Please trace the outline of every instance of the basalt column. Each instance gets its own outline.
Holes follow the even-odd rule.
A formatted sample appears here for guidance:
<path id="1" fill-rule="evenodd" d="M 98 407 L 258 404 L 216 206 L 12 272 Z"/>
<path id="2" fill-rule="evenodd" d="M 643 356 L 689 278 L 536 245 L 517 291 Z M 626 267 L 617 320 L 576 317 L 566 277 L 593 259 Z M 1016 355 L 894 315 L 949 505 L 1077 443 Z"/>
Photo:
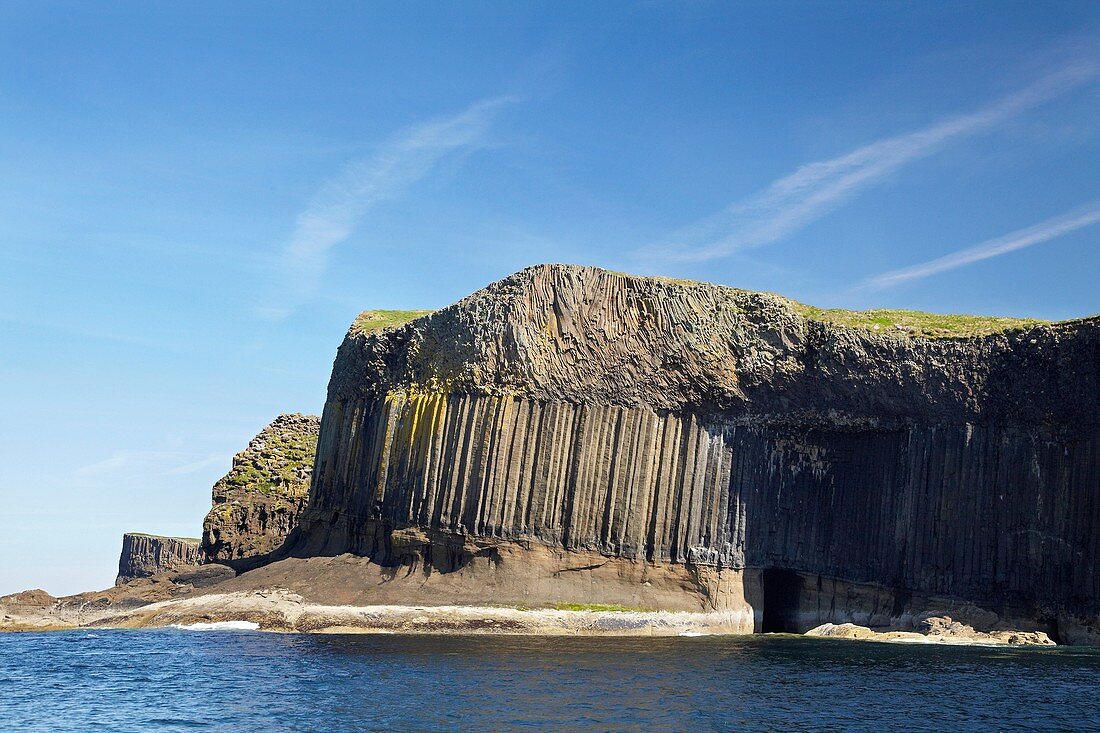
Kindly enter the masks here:
<path id="1" fill-rule="evenodd" d="M 824 620 L 899 619 L 942 597 L 1061 628 L 1086 639 L 1100 611 L 1100 417 L 1100 321 L 1092 319 L 963 338 L 932 339 L 859 330 L 810 320 L 780 296 L 558 265 L 529 268 L 448 307 L 395 328 L 351 330 L 337 354 L 321 427 L 309 501 L 288 550 L 301 555 L 355 552 L 388 567 L 432 564 L 440 572 L 460 569 L 463 557 L 485 558 L 487 569 L 504 572 L 500 558 L 553 552 L 560 567 L 614 566 L 620 576 L 643 584 L 654 567 L 684 572 L 683 592 L 704 608 L 718 597 L 740 597 L 756 626 L 798 630 Z M 739 588 L 712 593 L 714 575 Z"/>

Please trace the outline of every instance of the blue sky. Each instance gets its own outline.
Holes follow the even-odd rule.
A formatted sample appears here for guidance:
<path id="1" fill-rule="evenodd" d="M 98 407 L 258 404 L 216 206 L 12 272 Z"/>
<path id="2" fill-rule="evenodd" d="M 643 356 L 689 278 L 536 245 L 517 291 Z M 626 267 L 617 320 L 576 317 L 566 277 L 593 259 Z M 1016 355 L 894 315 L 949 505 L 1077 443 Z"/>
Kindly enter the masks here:
<path id="1" fill-rule="evenodd" d="M 1068 318 L 1100 312 L 1100 7 L 1098 3 L 586 3 L 8 3 L 0 4 L 0 391 L 4 406 L 0 477 L 5 529 L 0 535 L 0 594 L 34 586 L 65 594 L 111 584 L 124 530 L 197 536 L 213 482 L 228 470 L 231 455 L 280 411 L 319 412 L 336 347 L 354 315 L 365 308 L 437 308 L 528 264 L 562 260 L 774 291 L 814 304 Z"/>

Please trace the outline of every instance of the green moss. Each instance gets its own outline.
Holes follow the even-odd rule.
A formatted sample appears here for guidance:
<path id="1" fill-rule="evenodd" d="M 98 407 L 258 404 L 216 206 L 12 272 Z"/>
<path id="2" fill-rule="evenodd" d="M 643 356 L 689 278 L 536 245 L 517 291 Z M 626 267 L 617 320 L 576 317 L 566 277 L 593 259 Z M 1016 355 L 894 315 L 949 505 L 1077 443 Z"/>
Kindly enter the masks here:
<path id="1" fill-rule="evenodd" d="M 433 312 L 429 310 L 369 310 L 362 313 L 356 318 L 351 327 L 351 332 L 364 334 L 388 328 L 396 327 Z"/>
<path id="2" fill-rule="evenodd" d="M 623 612 L 645 612 L 646 609 L 628 607 L 616 604 L 584 603 L 558 603 L 553 606 L 554 610 L 573 611 Z"/>
<path id="3" fill-rule="evenodd" d="M 318 437 L 312 434 L 305 435 L 278 431 L 268 431 L 263 434 L 264 447 L 247 462 L 235 465 L 222 481 L 229 486 L 246 491 L 264 493 L 299 494 L 304 495 L 308 490 L 308 481 L 301 478 L 303 468 L 311 467 L 315 456 Z"/>
<path id="4" fill-rule="evenodd" d="M 876 309 L 863 311 L 854 311 L 842 309 L 824 309 L 790 301 L 796 312 L 808 319 L 843 326 L 899 335 L 917 336 L 927 338 L 957 338 L 987 335 L 999 332 L 1029 328 L 1049 323 L 1038 319 L 950 314 L 939 314 L 907 310 Z"/>

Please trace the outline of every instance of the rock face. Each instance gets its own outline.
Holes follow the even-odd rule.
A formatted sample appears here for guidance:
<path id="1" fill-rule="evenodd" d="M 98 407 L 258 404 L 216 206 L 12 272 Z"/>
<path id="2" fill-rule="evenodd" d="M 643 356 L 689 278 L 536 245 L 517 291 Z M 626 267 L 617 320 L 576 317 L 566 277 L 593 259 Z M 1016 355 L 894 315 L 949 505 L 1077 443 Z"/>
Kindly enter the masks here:
<path id="1" fill-rule="evenodd" d="M 704 284 L 628 276 L 591 268 L 553 265 L 528 268 L 433 314 L 382 331 L 351 330 L 338 351 L 325 407 L 309 504 L 289 547 L 298 556 L 353 552 L 417 578 L 484 564 L 501 577 L 523 578 L 523 548 L 550 547 L 562 560 L 542 569 L 549 578 L 592 571 L 568 562 L 570 552 L 640 569 L 617 571 L 624 597 L 645 603 L 646 567 L 679 575 L 684 609 L 741 608 L 755 630 L 804 631 L 825 622 L 909 626 L 929 605 L 972 603 L 995 620 L 1024 620 L 1068 641 L 1094 641 L 1100 604 L 1100 318 L 965 338 L 936 340 L 870 332 L 807 320 L 783 297 Z M 218 547 L 208 529 L 204 549 Z M 617 592 L 605 582 L 603 601 Z"/>
<path id="2" fill-rule="evenodd" d="M 119 572 L 115 584 L 122 584 L 135 579 L 148 577 L 159 573 L 197 565 L 201 562 L 201 557 L 198 539 L 168 537 L 126 532 L 123 537 L 123 543 L 119 563 Z"/>
<path id="3" fill-rule="evenodd" d="M 253 439 L 245 450 L 235 456 L 231 471 L 214 485 L 212 495 L 212 507 L 204 521 L 201 551 L 204 562 L 225 564 L 237 568 L 245 567 L 279 547 L 287 536 L 297 525 L 298 517 L 307 500 L 320 422 L 320 417 L 285 413 L 279 416 Z"/>
<path id="4" fill-rule="evenodd" d="M 1042 631 L 1025 632 L 1009 631 L 982 632 L 947 617 L 930 617 L 921 624 L 921 633 L 898 631 L 876 632 L 869 628 L 850 623 L 836 624 L 826 623 L 805 632 L 809 636 L 892 642 L 966 644 L 1023 646 L 1051 646 L 1055 643 Z"/>

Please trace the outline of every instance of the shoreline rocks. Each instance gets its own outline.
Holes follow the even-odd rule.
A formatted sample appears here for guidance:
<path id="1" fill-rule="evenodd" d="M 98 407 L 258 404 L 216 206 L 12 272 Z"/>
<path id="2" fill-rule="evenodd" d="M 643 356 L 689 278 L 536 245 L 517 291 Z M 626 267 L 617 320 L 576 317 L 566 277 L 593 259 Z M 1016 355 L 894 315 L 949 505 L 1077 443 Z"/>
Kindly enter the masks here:
<path id="1" fill-rule="evenodd" d="M 650 567 L 640 575 L 634 562 L 563 553 L 536 547 L 502 552 L 501 556 L 445 573 L 427 571 L 422 564 L 397 569 L 378 566 L 366 558 L 350 555 L 282 560 L 239 575 L 224 565 L 206 565 L 182 572 L 166 572 L 101 591 L 56 599 L 43 591 L 31 591 L 0 598 L 0 631 L 39 631 L 81 628 L 148 628 L 254 622 L 261 630 L 309 633 L 470 633 L 610 635 L 749 635 L 760 629 L 759 599 L 729 599 L 720 610 L 688 602 L 683 583 L 695 583 L 676 564 Z M 1054 643 L 1042 631 L 1017 628 L 984 610 L 964 605 L 956 607 L 981 623 L 992 623 L 998 627 L 978 630 L 951 617 L 927 612 L 914 623 L 921 633 L 901 628 L 870 628 L 852 623 L 824 624 L 805 635 L 876 641 L 1042 646 Z"/>
<path id="2" fill-rule="evenodd" d="M 1057 645 L 1046 633 L 1039 631 L 1002 630 L 983 632 L 945 617 L 934 617 L 928 620 L 932 622 L 923 632 L 895 630 L 877 630 L 851 623 L 834 624 L 826 623 L 805 632 L 804 636 L 880 642 L 911 643 L 933 643 L 967 645 L 1050 646 Z"/>

